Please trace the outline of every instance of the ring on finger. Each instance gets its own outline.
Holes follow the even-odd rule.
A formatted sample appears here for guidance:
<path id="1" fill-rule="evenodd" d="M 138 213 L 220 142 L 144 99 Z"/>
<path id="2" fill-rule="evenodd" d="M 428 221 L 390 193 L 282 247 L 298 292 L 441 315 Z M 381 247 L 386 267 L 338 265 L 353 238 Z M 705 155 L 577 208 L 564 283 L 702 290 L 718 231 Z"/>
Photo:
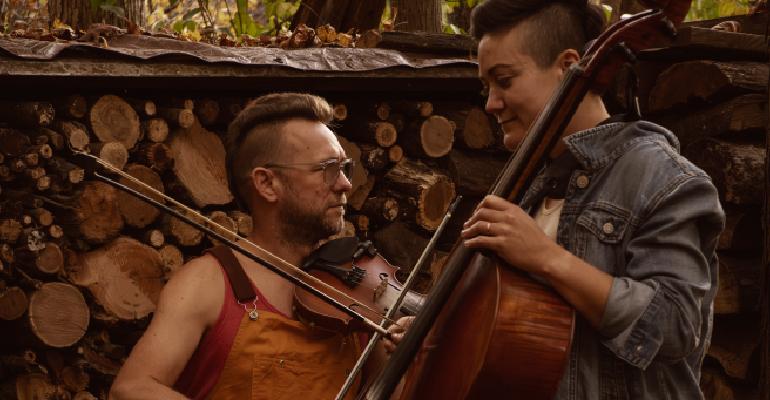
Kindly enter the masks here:
<path id="1" fill-rule="evenodd" d="M 491 222 L 487 222 L 486 229 L 487 233 L 489 234 L 493 233 L 491 231 Z"/>

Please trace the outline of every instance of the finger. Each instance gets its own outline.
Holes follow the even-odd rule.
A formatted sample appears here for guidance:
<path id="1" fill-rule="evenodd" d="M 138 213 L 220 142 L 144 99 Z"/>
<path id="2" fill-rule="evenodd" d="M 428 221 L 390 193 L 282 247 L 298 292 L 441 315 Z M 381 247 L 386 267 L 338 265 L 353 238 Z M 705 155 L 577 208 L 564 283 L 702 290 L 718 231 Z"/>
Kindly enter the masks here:
<path id="1" fill-rule="evenodd" d="M 464 228 L 468 228 L 478 221 L 485 221 L 495 223 L 504 221 L 506 216 L 504 211 L 495 210 L 486 208 L 483 208 L 476 211 L 468 220 L 464 225 Z"/>
<path id="2" fill-rule="evenodd" d="M 505 199 L 498 196 L 492 195 L 487 195 L 482 201 L 480 205 L 484 208 L 487 208 L 495 210 L 502 211 L 506 210 L 512 206 L 513 204 L 509 202 Z"/>
<path id="3" fill-rule="evenodd" d="M 464 239 L 470 239 L 477 236 L 489 236 L 487 237 L 495 236 L 494 224 L 488 221 L 478 221 L 470 227 L 466 229 L 461 232 L 461 237 Z"/>
<path id="4" fill-rule="evenodd" d="M 491 250 L 495 252 L 501 248 L 501 244 L 503 240 L 499 237 L 480 236 L 476 236 L 476 237 L 466 240 L 465 239 L 463 243 L 465 247 L 472 249 L 486 249 Z"/>

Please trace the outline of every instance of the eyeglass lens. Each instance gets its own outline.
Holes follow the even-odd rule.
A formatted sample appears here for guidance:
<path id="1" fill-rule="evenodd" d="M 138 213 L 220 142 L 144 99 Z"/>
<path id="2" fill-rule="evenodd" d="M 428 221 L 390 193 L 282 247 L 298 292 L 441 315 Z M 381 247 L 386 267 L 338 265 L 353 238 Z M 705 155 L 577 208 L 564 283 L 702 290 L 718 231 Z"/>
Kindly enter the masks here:
<path id="1" fill-rule="evenodd" d="M 325 180 L 328 184 L 333 185 L 339 177 L 340 171 L 350 182 L 353 166 L 354 164 L 352 160 L 344 160 L 346 161 L 339 162 L 339 161 L 331 163 L 325 167 L 324 173 L 325 175 Z"/>

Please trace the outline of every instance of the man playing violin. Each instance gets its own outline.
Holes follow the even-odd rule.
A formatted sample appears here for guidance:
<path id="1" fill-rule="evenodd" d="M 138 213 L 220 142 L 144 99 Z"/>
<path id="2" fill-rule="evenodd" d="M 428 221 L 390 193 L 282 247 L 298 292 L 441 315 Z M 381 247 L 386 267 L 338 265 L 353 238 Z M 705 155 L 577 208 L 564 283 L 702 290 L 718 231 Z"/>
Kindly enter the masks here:
<path id="1" fill-rule="evenodd" d="M 716 242 L 725 220 L 714 185 L 704 172 L 679 155 L 677 138 L 664 128 L 648 122 L 609 117 L 600 96 L 589 92 L 566 127 L 565 135 L 521 202 L 521 207 L 493 195 L 483 199 L 461 232 L 466 247 L 491 250 L 507 263 L 547 281 L 578 312 L 572 347 L 556 399 L 622 399 L 703 398 L 699 386 L 700 367 L 710 340 L 714 297 L 717 286 Z M 599 35 L 604 23 L 602 11 L 584 0 L 488 0 L 473 10 L 472 33 L 478 40 L 479 77 L 488 91 L 487 111 L 495 115 L 502 128 L 506 147 L 514 151 L 571 66 L 579 61 L 585 44 Z"/>
<path id="2" fill-rule="evenodd" d="M 252 302 L 238 303 L 224 267 L 227 258 L 208 253 L 187 263 L 172 277 L 164 288 L 151 323 L 116 378 L 110 394 L 116 399 L 172 399 L 192 398 L 239 399 L 334 398 L 354 364 L 362 346 L 357 335 L 323 332 L 297 320 L 292 308 L 294 285 L 239 253 L 233 252 L 256 296 Z M 332 109 L 321 97 L 303 94 L 282 93 L 263 96 L 250 103 L 230 125 L 227 141 L 229 174 L 237 197 L 250 209 L 254 227 L 249 240 L 294 265 L 300 265 L 320 241 L 341 231 L 347 194 L 352 189 L 349 177 L 351 162 L 327 124 L 331 121 Z"/>

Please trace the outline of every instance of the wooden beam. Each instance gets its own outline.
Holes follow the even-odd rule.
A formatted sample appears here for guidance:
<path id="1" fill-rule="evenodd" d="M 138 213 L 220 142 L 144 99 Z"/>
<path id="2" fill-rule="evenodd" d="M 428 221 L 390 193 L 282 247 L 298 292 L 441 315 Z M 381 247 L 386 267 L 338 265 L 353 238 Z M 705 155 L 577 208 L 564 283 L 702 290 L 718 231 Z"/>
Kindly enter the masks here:
<path id="1" fill-rule="evenodd" d="M 760 315 L 761 321 L 760 336 L 759 340 L 760 344 L 760 400 L 770 400 L 770 195 L 770 163 L 767 162 L 767 154 L 770 153 L 770 124 L 768 124 L 765 145 L 765 153 L 766 155 L 765 166 L 763 213 L 762 221 L 763 225 L 764 239 L 762 266 L 760 274 Z M 769 115 L 770 113 L 770 107 L 767 108 Z"/>

